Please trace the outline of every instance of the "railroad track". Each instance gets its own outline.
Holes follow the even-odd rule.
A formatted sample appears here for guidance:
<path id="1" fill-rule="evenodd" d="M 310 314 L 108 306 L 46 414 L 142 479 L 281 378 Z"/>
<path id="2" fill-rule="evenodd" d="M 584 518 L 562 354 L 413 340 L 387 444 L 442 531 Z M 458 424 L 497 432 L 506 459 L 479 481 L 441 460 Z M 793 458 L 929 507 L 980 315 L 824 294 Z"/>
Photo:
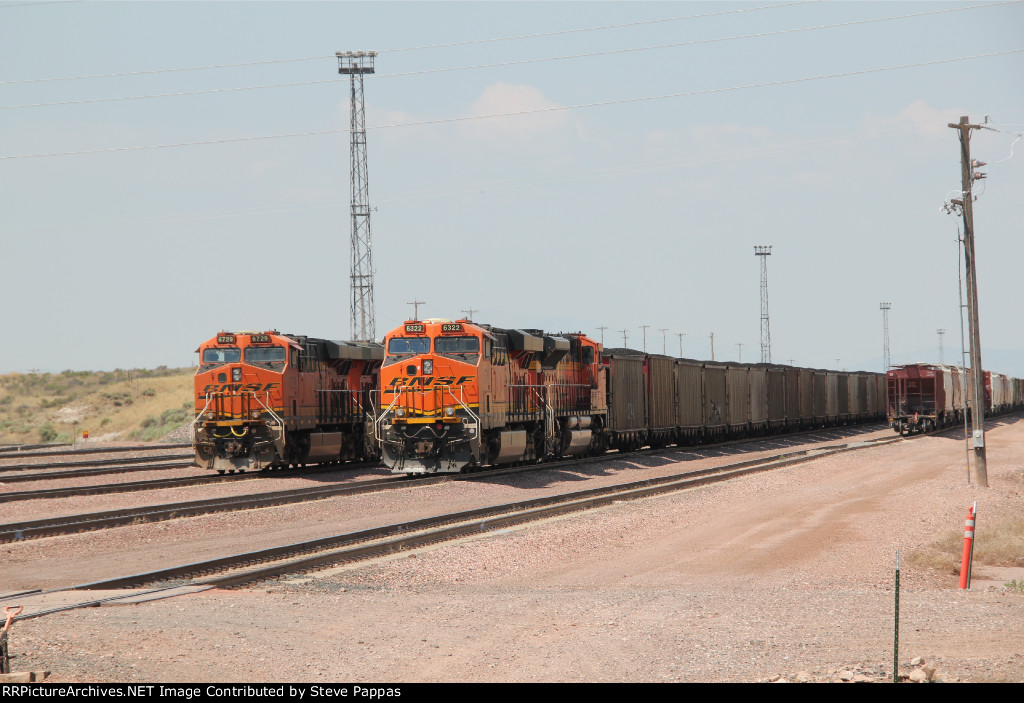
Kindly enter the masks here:
<path id="1" fill-rule="evenodd" d="M 390 484 L 403 485 L 413 485 L 399 477 L 389 477 L 381 479 L 354 482 L 338 485 L 319 486 L 253 495 L 228 497 L 125 509 L 51 518 L 0 525 L 0 543 L 14 542 L 32 538 L 63 535 L 140 523 L 153 522 L 213 513 L 267 507 L 323 499 L 345 494 L 351 495 L 378 490 Z"/>
<path id="2" fill-rule="evenodd" d="M 58 536 L 148 522 L 154 522 L 214 513 L 282 505 L 414 485 L 421 486 L 456 480 L 483 480 L 499 476 L 530 471 L 570 468 L 611 459 L 652 455 L 692 454 L 694 450 L 715 450 L 762 441 L 745 439 L 694 448 L 647 449 L 620 455 L 613 453 L 595 457 L 526 465 L 467 474 L 445 474 L 414 477 L 389 477 L 373 481 L 312 487 L 252 495 L 183 502 L 45 519 L 0 525 L 0 543 L 43 537 Z M 173 479 L 6 493 L 0 495 L 0 502 L 124 491 L 131 491 L 238 480 L 240 476 L 208 475 Z M 300 476 L 310 473 L 310 469 L 302 469 L 288 474 L 278 472 L 244 474 L 252 478 L 276 478 L 286 476 Z M 769 439 L 772 444 L 787 438 L 783 436 Z M 823 449 L 841 449 L 848 445 L 840 444 Z M 813 450 L 799 450 L 792 455 L 803 454 Z M 365 468 L 370 465 L 351 465 L 351 468 Z M 337 470 L 337 466 L 325 467 L 324 471 Z"/>
<path id="3" fill-rule="evenodd" d="M 708 485 L 760 472 L 773 470 L 855 449 L 902 441 L 895 437 L 879 441 L 804 450 L 787 455 L 741 461 L 719 466 L 609 486 L 463 511 L 254 551 L 78 585 L 75 590 L 106 590 L 152 586 L 151 594 L 183 587 L 235 587 L 263 580 L 349 562 L 364 560 L 566 514 L 594 509 L 615 503 Z M 107 596 L 95 601 L 35 612 L 31 618 L 76 607 L 85 607 L 120 598 Z"/>
<path id="4" fill-rule="evenodd" d="M 72 447 L 70 444 L 21 445 L 17 446 L 0 447 L 0 459 L 5 459 L 13 458 L 12 455 L 20 457 L 65 456 L 111 453 L 161 451 L 185 448 L 191 450 L 192 445 L 188 443 L 160 443 L 155 446 L 89 447 L 78 447 L 66 449 L 49 449 L 53 447 L 63 446 Z M 34 451 L 37 449 L 43 449 L 43 451 Z"/>
<path id="5" fill-rule="evenodd" d="M 185 453 L 163 454 L 154 456 L 89 460 L 62 462 L 54 464 L 12 464 L 6 465 L 0 464 L 0 474 L 13 473 L 43 469 L 59 470 L 83 467 L 87 469 L 95 468 L 97 469 L 108 468 L 108 473 L 112 472 L 133 470 L 131 465 L 139 465 L 143 469 L 149 464 L 156 462 L 191 459 L 195 456 L 191 452 Z M 48 472 L 39 475 L 44 477 L 52 474 Z M 10 480 L 10 477 L 4 476 L 0 480 Z"/>
<path id="6" fill-rule="evenodd" d="M 12 501 L 130 492 L 254 479 L 297 477 L 349 469 L 372 468 L 380 465 L 375 463 L 353 463 L 340 465 L 319 465 L 298 469 L 283 469 L 274 471 L 241 473 L 229 475 L 213 474 L 206 473 L 192 476 L 124 482 L 86 486 L 81 486 L 0 493 L 0 503 Z M 43 474 L 10 478 L 0 476 L 0 484 L 54 478 L 69 478 L 113 472 L 108 470 L 93 473 L 83 472 L 66 472 L 62 475 Z M 184 468 L 194 464 L 190 461 L 184 463 L 166 464 L 141 467 L 135 470 Z"/>
<path id="7" fill-rule="evenodd" d="M 20 483 L 38 481 L 80 478 L 101 475 L 130 473 L 138 471 L 165 470 L 180 468 L 186 468 L 193 465 L 193 460 L 177 460 L 170 463 L 163 462 L 127 465 L 115 467 L 104 467 L 81 469 L 66 471 L 56 469 L 42 473 L 5 475 L 0 472 L 0 484 Z M 7 494 L 0 494 L 1 502 Z"/>

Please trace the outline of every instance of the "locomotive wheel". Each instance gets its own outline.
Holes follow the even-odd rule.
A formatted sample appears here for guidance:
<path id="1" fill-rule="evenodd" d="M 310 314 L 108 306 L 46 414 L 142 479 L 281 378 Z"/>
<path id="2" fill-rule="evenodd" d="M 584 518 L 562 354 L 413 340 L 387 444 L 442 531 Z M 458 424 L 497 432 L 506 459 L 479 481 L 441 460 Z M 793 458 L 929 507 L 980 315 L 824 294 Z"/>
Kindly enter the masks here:
<path id="1" fill-rule="evenodd" d="M 218 474 L 223 475 L 225 474 L 225 470 L 218 470 Z"/>

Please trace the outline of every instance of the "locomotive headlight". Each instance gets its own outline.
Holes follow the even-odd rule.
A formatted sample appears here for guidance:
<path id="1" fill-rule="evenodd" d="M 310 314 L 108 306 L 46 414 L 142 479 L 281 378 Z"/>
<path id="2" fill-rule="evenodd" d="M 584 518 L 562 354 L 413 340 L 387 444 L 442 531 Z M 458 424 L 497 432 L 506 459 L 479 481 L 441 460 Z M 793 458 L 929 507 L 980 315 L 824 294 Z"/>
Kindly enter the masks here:
<path id="1" fill-rule="evenodd" d="M 430 359 L 424 359 L 422 363 L 422 370 L 424 375 L 431 375 L 433 372 L 433 361 Z"/>
<path id="2" fill-rule="evenodd" d="M 453 407 L 447 407 L 445 410 L 445 415 L 450 418 L 454 416 L 455 412 Z"/>
<path id="3" fill-rule="evenodd" d="M 400 418 L 405 416 L 406 413 L 404 408 L 398 408 L 396 411 L 396 416 Z"/>
<path id="4" fill-rule="evenodd" d="M 240 368 L 232 368 L 232 382 L 240 382 L 242 373 Z"/>

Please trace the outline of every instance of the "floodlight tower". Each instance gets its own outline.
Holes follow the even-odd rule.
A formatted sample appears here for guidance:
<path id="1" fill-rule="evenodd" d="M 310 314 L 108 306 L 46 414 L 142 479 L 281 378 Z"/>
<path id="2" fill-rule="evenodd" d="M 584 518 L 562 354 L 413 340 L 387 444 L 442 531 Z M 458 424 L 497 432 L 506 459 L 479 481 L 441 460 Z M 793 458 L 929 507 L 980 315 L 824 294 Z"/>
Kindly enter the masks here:
<path id="1" fill-rule="evenodd" d="M 755 246 L 755 255 L 761 258 L 761 280 L 760 285 L 761 307 L 761 363 L 771 363 L 771 344 L 768 301 L 767 266 L 767 256 L 771 255 L 772 246 Z"/>
<path id="2" fill-rule="evenodd" d="M 374 73 L 374 61 L 377 51 L 335 52 L 339 62 L 338 74 L 350 75 L 350 106 L 351 262 L 350 284 L 351 288 L 350 331 L 354 341 L 375 341 L 375 314 L 373 281 L 372 248 L 368 186 L 363 76 Z"/>
<path id="3" fill-rule="evenodd" d="M 883 355 L 884 373 L 888 373 L 890 366 L 890 346 L 889 337 L 888 312 L 891 308 L 891 302 L 880 302 L 880 308 L 883 313 Z"/>
<path id="4" fill-rule="evenodd" d="M 939 359 L 940 365 L 944 364 L 944 350 L 943 337 L 946 331 L 945 329 L 937 329 L 936 331 L 939 337 Z"/>

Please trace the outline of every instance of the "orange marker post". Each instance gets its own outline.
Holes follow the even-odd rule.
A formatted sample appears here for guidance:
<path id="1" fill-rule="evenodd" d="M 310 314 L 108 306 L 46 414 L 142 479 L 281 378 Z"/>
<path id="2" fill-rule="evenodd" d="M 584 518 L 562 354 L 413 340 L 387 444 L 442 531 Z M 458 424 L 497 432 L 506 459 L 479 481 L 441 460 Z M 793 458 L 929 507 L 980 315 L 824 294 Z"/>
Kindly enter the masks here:
<path id="1" fill-rule="evenodd" d="M 969 509 L 966 519 L 959 588 L 963 590 L 969 589 L 971 567 L 972 563 L 973 547 L 976 517 L 976 501 L 973 506 Z"/>

